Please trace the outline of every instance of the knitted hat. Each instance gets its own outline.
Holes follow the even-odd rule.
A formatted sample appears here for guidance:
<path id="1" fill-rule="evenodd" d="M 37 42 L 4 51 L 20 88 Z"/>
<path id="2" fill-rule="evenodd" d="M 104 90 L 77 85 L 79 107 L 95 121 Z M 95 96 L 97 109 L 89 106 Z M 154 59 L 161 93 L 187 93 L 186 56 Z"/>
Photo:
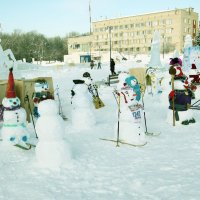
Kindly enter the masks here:
<path id="1" fill-rule="evenodd" d="M 13 68 L 8 69 L 10 70 L 8 78 L 8 82 L 6 92 L 6 97 L 9 98 L 16 98 L 16 93 L 14 87 L 14 79 L 12 71 L 13 71 Z"/>
<path id="2" fill-rule="evenodd" d="M 180 64 L 178 65 L 182 66 L 182 60 L 181 59 L 176 57 L 177 58 L 171 58 L 170 63 L 168 64 L 173 65 Z"/>
<path id="3" fill-rule="evenodd" d="M 190 69 L 197 69 L 195 64 L 192 64 L 192 68 Z"/>

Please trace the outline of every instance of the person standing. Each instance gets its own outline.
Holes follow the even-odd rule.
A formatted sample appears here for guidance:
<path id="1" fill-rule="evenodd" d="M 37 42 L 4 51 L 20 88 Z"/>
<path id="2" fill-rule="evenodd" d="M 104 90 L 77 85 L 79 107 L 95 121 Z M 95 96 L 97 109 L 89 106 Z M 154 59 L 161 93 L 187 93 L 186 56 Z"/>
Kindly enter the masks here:
<path id="1" fill-rule="evenodd" d="M 92 60 L 91 59 L 90 66 L 92 70 L 94 66 L 94 61 Z"/>
<path id="2" fill-rule="evenodd" d="M 97 69 L 101 69 L 101 61 L 99 60 Z"/>
<path id="3" fill-rule="evenodd" d="M 111 74 L 114 75 L 116 74 L 115 69 L 115 64 L 114 59 L 111 58 L 110 67 Z"/>

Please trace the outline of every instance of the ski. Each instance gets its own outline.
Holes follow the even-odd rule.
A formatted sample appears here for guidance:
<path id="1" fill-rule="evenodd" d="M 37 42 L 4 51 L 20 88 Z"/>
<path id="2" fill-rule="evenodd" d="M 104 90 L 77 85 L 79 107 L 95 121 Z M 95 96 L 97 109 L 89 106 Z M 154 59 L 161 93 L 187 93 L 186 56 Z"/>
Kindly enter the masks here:
<path id="1" fill-rule="evenodd" d="M 146 145 L 148 143 L 146 142 L 143 144 L 139 145 L 130 143 L 124 142 L 120 140 L 119 141 L 110 139 L 102 138 L 98 138 L 101 140 L 113 142 L 117 143 L 117 142 L 121 144 L 127 145 L 135 147 L 142 147 Z"/>
<path id="2" fill-rule="evenodd" d="M 33 146 L 35 149 L 36 145 L 29 143 L 25 143 L 25 145 L 16 144 L 13 146 L 18 147 L 25 150 L 30 150 Z M 0 141 L 4 141 L 1 139 L 0 137 Z"/>
<path id="3" fill-rule="evenodd" d="M 25 145 L 15 144 L 14 146 L 24 150 L 30 150 L 32 146 L 33 145 L 26 144 L 26 147 Z"/>

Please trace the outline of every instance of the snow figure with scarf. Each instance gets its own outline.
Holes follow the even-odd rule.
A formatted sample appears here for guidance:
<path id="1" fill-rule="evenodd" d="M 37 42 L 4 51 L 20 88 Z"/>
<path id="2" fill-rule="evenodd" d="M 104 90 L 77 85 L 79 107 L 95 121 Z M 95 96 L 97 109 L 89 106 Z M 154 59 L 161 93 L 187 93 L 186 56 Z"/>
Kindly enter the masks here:
<path id="1" fill-rule="evenodd" d="M 27 129 L 27 124 L 26 119 L 27 115 L 25 109 L 20 106 L 20 100 L 16 95 L 16 93 L 14 87 L 14 80 L 13 71 L 11 67 L 9 74 L 7 87 L 6 92 L 6 96 L 3 100 L 2 103 L 4 111 L 3 112 L 3 125 L 2 130 L 1 132 L 3 141 L 8 144 L 14 145 L 18 144 L 27 147 L 26 143 L 28 142 L 29 138 L 29 132 Z"/>
<path id="2" fill-rule="evenodd" d="M 140 99 L 140 92 L 138 87 L 138 83 L 136 78 L 127 74 L 128 73 L 120 73 L 119 76 L 119 82 L 117 86 L 117 93 L 116 91 L 117 96 L 119 109 L 118 112 L 120 112 L 119 117 L 119 126 L 118 123 L 115 127 L 117 131 L 119 127 L 119 140 L 137 145 L 142 145 L 146 143 L 145 133 L 142 129 L 141 124 L 141 113 L 140 113 L 135 110 L 136 106 L 138 109 L 138 102 Z"/>
<path id="3" fill-rule="evenodd" d="M 58 113 L 58 108 L 57 103 L 53 100 L 49 99 L 49 100 L 42 101 L 38 106 L 38 111 L 40 115 L 36 123 L 36 131 L 38 135 L 38 142 L 35 150 L 36 156 L 39 166 L 53 170 L 58 170 L 63 166 L 67 166 L 65 165 L 69 164 L 70 158 L 70 151 L 69 147 L 64 139 L 65 135 L 65 126 L 64 122 L 62 118 Z"/>
<path id="4" fill-rule="evenodd" d="M 170 103 L 169 109 L 171 110 L 168 115 L 168 122 L 172 122 L 173 116 L 173 111 L 175 114 L 175 121 L 184 125 L 187 125 L 191 123 L 195 123 L 195 119 L 193 117 L 192 112 L 189 108 L 191 104 L 191 100 L 193 95 L 188 82 L 188 77 L 184 75 L 181 67 L 182 63 L 181 59 L 177 58 L 173 58 L 170 62 L 170 67 L 169 72 L 173 77 L 174 75 L 174 88 L 172 88 L 172 90 L 169 95 L 169 105 Z"/>
<path id="5" fill-rule="evenodd" d="M 94 110 L 94 108 L 91 95 L 89 94 L 88 87 L 89 82 L 90 83 L 89 78 L 85 83 L 85 80 L 81 80 L 77 79 L 79 80 L 73 80 L 74 84 L 75 84 L 72 89 L 71 91 L 72 99 L 71 104 L 72 102 L 72 116 L 71 114 L 72 121 L 72 125 L 75 130 L 79 131 L 91 129 L 94 127 L 95 123 L 96 123 L 93 108 Z"/>
<path id="6" fill-rule="evenodd" d="M 96 109 L 97 109 L 101 108 L 105 106 L 103 102 L 100 98 L 97 85 L 92 82 L 92 77 L 91 79 L 90 73 L 86 72 L 83 73 L 83 78 L 82 78 L 88 86 L 88 90 L 92 97 L 93 101 L 93 103 Z"/>
<path id="7" fill-rule="evenodd" d="M 196 65 L 194 64 L 192 64 L 192 66 L 189 72 L 189 78 L 190 82 L 194 84 L 195 85 L 199 85 L 200 83 L 200 73 L 197 69 Z"/>
<path id="8" fill-rule="evenodd" d="M 33 113 L 34 117 L 37 118 L 39 117 L 38 108 L 38 104 L 42 101 L 49 99 L 54 99 L 53 95 L 49 92 L 49 87 L 47 81 L 42 79 L 39 79 L 35 81 L 34 87 L 35 91 L 33 95 L 34 108 Z"/>

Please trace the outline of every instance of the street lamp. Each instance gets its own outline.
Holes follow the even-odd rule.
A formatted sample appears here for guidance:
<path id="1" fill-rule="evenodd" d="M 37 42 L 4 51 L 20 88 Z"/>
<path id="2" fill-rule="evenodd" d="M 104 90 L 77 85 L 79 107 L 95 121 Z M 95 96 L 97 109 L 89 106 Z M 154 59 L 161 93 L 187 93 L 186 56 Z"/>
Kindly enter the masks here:
<path id="1" fill-rule="evenodd" d="M 165 35 L 163 33 L 163 60 L 164 58 L 164 50 L 165 46 L 164 41 L 165 43 L 164 39 L 165 41 Z"/>
<path id="2" fill-rule="evenodd" d="M 111 47 L 112 49 L 111 40 L 111 34 L 112 26 L 108 26 L 107 28 L 109 31 L 109 36 L 110 50 L 110 68 L 111 66 Z"/>

